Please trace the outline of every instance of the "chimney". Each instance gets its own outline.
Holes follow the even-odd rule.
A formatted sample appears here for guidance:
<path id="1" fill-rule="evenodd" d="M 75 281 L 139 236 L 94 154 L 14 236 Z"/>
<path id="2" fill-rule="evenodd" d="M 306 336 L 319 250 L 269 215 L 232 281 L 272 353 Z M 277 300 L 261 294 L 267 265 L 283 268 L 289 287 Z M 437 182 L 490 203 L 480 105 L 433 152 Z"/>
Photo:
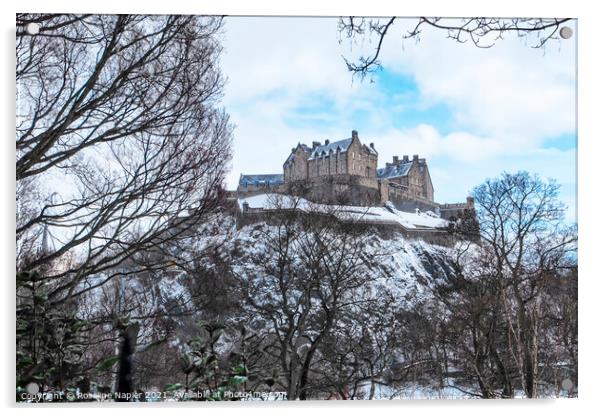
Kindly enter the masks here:
<path id="1" fill-rule="evenodd" d="M 358 132 L 356 130 L 352 130 L 352 139 L 358 139 Z"/>
<path id="2" fill-rule="evenodd" d="M 374 143 L 370 143 L 370 147 L 375 150 Z"/>
<path id="3" fill-rule="evenodd" d="M 413 155 L 413 161 L 418 161 L 419 155 Z"/>
<path id="4" fill-rule="evenodd" d="M 399 159 L 398 156 L 393 156 L 393 162 L 394 164 L 398 164 L 399 163 Z"/>
<path id="5" fill-rule="evenodd" d="M 316 149 L 315 148 L 320 146 L 322 144 L 318 141 L 313 141 L 312 144 L 312 149 Z"/>
<path id="6" fill-rule="evenodd" d="M 386 166 L 387 168 L 392 166 L 392 164 L 388 162 L 386 162 Z"/>
<path id="7" fill-rule="evenodd" d="M 329 139 L 325 140 L 325 145 L 327 145 L 331 142 L 328 140 Z"/>
<path id="8" fill-rule="evenodd" d="M 409 162 L 409 158 L 408 155 L 403 155 L 403 163 L 405 163 Z"/>
<path id="9" fill-rule="evenodd" d="M 426 164 L 426 159 L 424 158 L 420 158 L 419 161 L 419 163 L 423 165 Z"/>

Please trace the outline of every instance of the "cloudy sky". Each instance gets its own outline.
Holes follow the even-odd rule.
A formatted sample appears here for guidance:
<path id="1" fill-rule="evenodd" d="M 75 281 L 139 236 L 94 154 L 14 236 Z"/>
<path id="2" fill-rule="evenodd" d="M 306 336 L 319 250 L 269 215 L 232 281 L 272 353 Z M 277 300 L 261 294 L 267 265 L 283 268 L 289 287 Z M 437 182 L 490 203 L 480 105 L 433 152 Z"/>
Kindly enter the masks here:
<path id="1" fill-rule="evenodd" d="M 235 125 L 234 156 L 227 186 L 234 190 L 241 173 L 281 173 L 283 163 L 292 147 L 301 142 L 345 139 L 355 129 L 364 143 L 374 142 L 379 154 L 379 168 L 394 155 L 417 154 L 427 158 L 438 202 L 463 201 L 471 189 L 487 178 L 497 176 L 504 171 L 528 170 L 546 178 L 555 178 L 561 185 L 561 197 L 569 205 L 568 220 L 575 220 L 576 184 L 575 39 L 551 41 L 544 50 L 532 48 L 536 38 L 518 38 L 510 35 L 492 48 L 484 49 L 446 39 L 446 32 L 425 29 L 419 42 L 401 39 L 401 34 L 412 21 L 401 21 L 386 39 L 381 60 L 383 69 L 366 80 L 353 79 L 341 58 L 371 53 L 376 39 L 365 38 L 352 45 L 344 38 L 341 43 L 335 18 L 230 17 L 226 21 L 222 67 L 228 79 L 224 103 Z"/>

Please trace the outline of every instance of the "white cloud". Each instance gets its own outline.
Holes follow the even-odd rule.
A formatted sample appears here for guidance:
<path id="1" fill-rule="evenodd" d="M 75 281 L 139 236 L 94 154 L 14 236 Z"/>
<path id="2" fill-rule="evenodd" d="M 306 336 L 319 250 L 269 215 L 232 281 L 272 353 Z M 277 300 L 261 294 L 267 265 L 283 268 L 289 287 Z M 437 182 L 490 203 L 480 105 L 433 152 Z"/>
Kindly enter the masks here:
<path id="1" fill-rule="evenodd" d="M 226 102 L 237 102 L 262 96 L 269 92 L 282 90 L 289 95 L 302 95 L 319 92 L 341 99 L 348 97 L 355 93 L 362 85 L 352 83 L 351 77 L 346 76 L 346 71 L 342 64 L 340 48 L 337 42 L 336 19 L 282 17 L 278 18 L 260 17 L 232 17 L 226 19 L 226 44 L 222 64 L 229 79 L 226 97 Z"/>
<path id="2" fill-rule="evenodd" d="M 509 144 L 523 147 L 539 145 L 547 138 L 574 131 L 576 90 L 575 39 L 550 42 L 544 49 L 532 48 L 533 39 L 520 39 L 510 35 L 505 39 L 497 42 L 493 48 L 484 49 L 476 47 L 470 42 L 460 44 L 447 38 L 444 31 L 425 28 L 418 43 L 406 40 L 401 51 L 399 38 L 409 26 L 409 21 L 402 21 L 395 31 L 391 33 L 385 45 L 382 62 L 388 69 L 412 76 L 418 85 L 421 99 L 425 104 L 442 103 L 448 105 L 452 112 L 459 128 L 469 128 L 474 133 L 498 137 Z"/>
<path id="3" fill-rule="evenodd" d="M 465 132 L 453 132 L 447 135 L 441 135 L 435 126 L 421 124 L 414 128 L 403 130 L 393 129 L 373 140 L 377 146 L 381 161 L 390 159 L 393 155 L 408 154 L 417 154 L 429 158 L 441 156 L 458 161 L 467 162 L 486 161 L 492 157 L 502 155 L 505 150 L 500 142 L 491 138 L 481 137 Z"/>

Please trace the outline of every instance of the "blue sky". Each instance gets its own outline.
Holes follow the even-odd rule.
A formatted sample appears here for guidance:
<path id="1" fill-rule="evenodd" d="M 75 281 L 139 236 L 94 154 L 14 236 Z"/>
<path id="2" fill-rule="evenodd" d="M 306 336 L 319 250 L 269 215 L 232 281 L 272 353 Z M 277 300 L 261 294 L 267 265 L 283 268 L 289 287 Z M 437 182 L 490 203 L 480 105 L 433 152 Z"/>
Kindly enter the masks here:
<path id="1" fill-rule="evenodd" d="M 505 171 L 527 170 L 546 178 L 555 178 L 561 185 L 561 197 L 569 207 L 566 219 L 574 221 L 576 212 L 575 39 L 550 42 L 543 50 L 530 47 L 537 39 L 509 37 L 487 50 L 449 40 L 443 31 L 424 31 L 419 42 L 401 39 L 401 35 L 411 22 L 407 19 L 399 22 L 386 40 L 381 58 L 383 69 L 362 82 L 347 71 L 341 56 L 353 57 L 373 51 L 375 39 L 366 39 L 352 45 L 338 35 L 336 18 L 305 18 L 233 17 L 226 20 L 222 67 L 228 81 L 223 102 L 235 125 L 234 154 L 228 186 L 235 189 L 240 173 L 278 173 L 291 148 L 299 143 L 348 138 L 352 129 L 358 130 L 360 139 L 367 143 L 374 142 L 379 154 L 379 165 L 383 166 L 393 155 L 416 154 L 427 158 L 438 202 L 462 201 L 474 186 Z"/>

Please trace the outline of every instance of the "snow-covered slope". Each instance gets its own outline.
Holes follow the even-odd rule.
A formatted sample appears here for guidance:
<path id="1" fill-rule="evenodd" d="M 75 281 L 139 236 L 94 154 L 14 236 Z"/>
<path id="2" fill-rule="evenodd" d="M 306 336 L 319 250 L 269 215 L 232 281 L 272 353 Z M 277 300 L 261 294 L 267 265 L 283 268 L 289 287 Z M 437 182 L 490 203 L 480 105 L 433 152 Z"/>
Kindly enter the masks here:
<path id="1" fill-rule="evenodd" d="M 418 239 L 405 238 L 401 233 L 393 233 L 387 237 L 375 232 L 369 232 L 362 240 L 362 254 L 366 256 L 370 283 L 364 288 L 375 297 L 385 294 L 396 299 L 400 306 L 426 300 L 430 297 L 429 288 L 432 283 L 452 272 L 447 256 L 453 248 L 430 244 Z M 217 262 L 228 267 L 239 276 L 246 276 L 249 280 L 259 277 L 263 271 L 261 262 L 265 260 L 268 250 L 265 236 L 274 235 L 278 227 L 261 222 L 247 225 L 237 230 L 235 217 L 228 215 L 216 215 L 201 227 L 198 233 L 191 237 L 186 245 L 186 251 L 178 254 L 182 259 L 202 265 L 203 270 L 217 272 L 218 268 Z M 184 272 L 174 269 L 173 272 L 163 272 L 161 277 L 141 274 L 123 279 L 121 285 L 126 288 L 129 296 L 128 303 L 135 301 L 146 307 L 136 312 L 143 314 L 149 309 L 162 309 L 166 303 L 172 308 L 176 305 L 189 305 L 192 297 L 188 286 L 190 279 Z M 102 287 L 92 291 L 87 295 L 101 303 Z M 266 201 L 266 196 L 249 198 L 251 202 Z M 403 213 L 410 217 L 414 216 L 428 221 L 429 216 Z M 385 208 L 380 209 L 372 208 L 384 215 Z M 86 286 L 95 282 L 87 281 Z"/>
<path id="2" fill-rule="evenodd" d="M 448 226 L 448 222 L 438 217 L 434 214 L 430 212 L 420 213 L 410 213 L 397 210 L 390 203 L 385 207 L 371 207 L 355 206 L 327 205 L 314 203 L 302 198 L 294 197 L 286 195 L 274 194 L 263 194 L 237 200 L 241 211 L 246 203 L 247 208 L 269 210 L 280 209 L 290 209 L 294 208 L 306 212 L 318 212 L 331 213 L 341 218 L 346 218 L 371 223 L 397 223 L 408 229 L 423 229 L 444 228 Z"/>
<path id="3" fill-rule="evenodd" d="M 452 272 L 447 260 L 449 252 L 454 249 L 427 243 L 421 240 L 405 238 L 401 233 L 394 233 L 389 238 L 371 232 L 363 241 L 364 246 L 363 253 L 369 258 L 371 281 L 370 290 L 376 295 L 381 291 L 385 291 L 401 302 L 423 300 L 429 296 L 428 289 L 431 283 Z M 224 225 L 219 227 L 207 224 L 205 236 L 195 243 L 202 250 L 215 245 L 221 261 L 227 263 L 239 274 L 251 276 L 261 273 L 257 262 L 263 260 L 268 249 L 265 242 L 266 235 L 277 232 L 276 227 L 262 222 L 245 226 L 238 230 L 233 225 L 233 217 L 227 217 L 215 220 Z M 260 197 L 247 198 L 253 201 L 267 201 L 264 195 Z M 429 216 L 403 213 L 412 216 L 428 220 Z M 206 267 L 211 267 L 211 263 L 206 263 Z"/>

